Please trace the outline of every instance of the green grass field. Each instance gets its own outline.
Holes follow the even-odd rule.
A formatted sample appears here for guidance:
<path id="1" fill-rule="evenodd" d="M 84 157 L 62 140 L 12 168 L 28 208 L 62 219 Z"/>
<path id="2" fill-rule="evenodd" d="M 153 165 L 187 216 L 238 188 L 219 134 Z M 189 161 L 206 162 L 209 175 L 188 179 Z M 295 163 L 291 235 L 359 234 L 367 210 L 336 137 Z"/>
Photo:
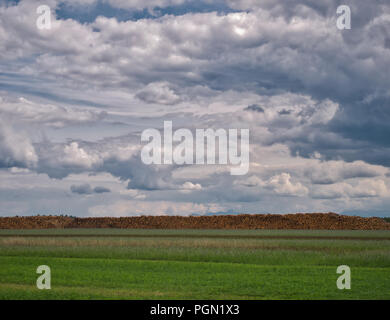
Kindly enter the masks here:
<path id="1" fill-rule="evenodd" d="M 305 231 L 271 230 L 232 231 L 224 230 L 158 230 L 71 229 L 67 230 L 0 230 L 0 299 L 390 299 L 390 231 Z M 40 265 L 48 265 L 51 269 L 51 290 L 38 290 L 36 286 L 36 268 Z M 338 290 L 336 284 L 338 276 L 336 270 L 338 265 L 349 265 L 352 276 L 352 290 Z"/>

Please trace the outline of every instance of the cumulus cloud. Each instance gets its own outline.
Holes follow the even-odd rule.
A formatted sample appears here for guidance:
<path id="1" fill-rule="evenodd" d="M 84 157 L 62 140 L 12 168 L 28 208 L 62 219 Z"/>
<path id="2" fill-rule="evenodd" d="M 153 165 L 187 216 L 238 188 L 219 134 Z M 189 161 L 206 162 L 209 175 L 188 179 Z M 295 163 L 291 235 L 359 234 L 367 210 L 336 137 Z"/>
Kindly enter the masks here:
<path id="1" fill-rule="evenodd" d="M 202 186 L 201 185 L 197 183 L 195 184 L 191 182 L 188 181 L 186 182 L 182 185 L 183 189 L 188 190 L 201 190 L 202 188 Z"/>
<path id="2" fill-rule="evenodd" d="M 331 188 L 327 186 L 328 187 L 317 188 L 313 190 L 312 194 L 313 198 L 326 199 L 351 198 L 357 198 L 386 197 L 389 195 L 389 191 L 384 181 L 376 179 L 377 180 L 363 180 L 354 185 L 344 182 L 338 183 L 332 186 Z"/>
<path id="3" fill-rule="evenodd" d="M 380 166 L 376 166 L 367 164 L 361 161 L 356 161 L 352 163 L 347 163 L 340 161 L 327 161 L 308 168 L 305 170 L 307 175 L 309 176 L 313 184 L 331 184 L 342 181 L 347 179 L 376 177 L 383 175 L 388 171 L 386 169 Z"/>
<path id="4" fill-rule="evenodd" d="M 168 105 L 173 105 L 180 102 L 180 97 L 170 88 L 168 83 L 164 82 L 157 83 L 152 83 L 148 84 L 145 88 L 139 91 L 136 95 L 136 97 L 148 103 L 154 103 Z"/>
<path id="5" fill-rule="evenodd" d="M 308 193 L 308 189 L 300 183 L 299 182 L 295 183 L 292 182 L 290 174 L 286 173 L 282 173 L 282 174 L 275 176 L 271 177 L 266 183 L 266 187 L 272 188 L 277 194 L 289 195 L 294 196 L 300 196 L 305 195 Z"/>
<path id="6" fill-rule="evenodd" d="M 0 120 L 0 167 L 32 167 L 37 164 L 38 158 L 35 149 L 30 140 L 28 136 L 21 131 L 16 132 L 14 128 L 8 124 Z"/>
<path id="7" fill-rule="evenodd" d="M 63 150 L 64 157 L 62 160 L 62 162 L 68 165 L 72 165 L 77 166 L 88 168 L 92 168 L 92 166 L 100 162 L 101 160 L 97 154 L 89 154 L 82 148 L 78 146 L 80 145 L 76 142 L 72 142 L 64 147 L 64 152 Z"/>

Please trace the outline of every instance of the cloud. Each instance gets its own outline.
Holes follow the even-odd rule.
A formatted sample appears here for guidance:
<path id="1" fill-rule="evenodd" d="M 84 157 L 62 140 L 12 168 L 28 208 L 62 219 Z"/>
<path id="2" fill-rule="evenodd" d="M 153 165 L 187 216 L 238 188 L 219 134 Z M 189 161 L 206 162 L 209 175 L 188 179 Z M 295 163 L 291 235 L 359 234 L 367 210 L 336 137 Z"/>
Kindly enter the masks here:
<path id="1" fill-rule="evenodd" d="M 305 170 L 307 175 L 309 176 L 313 184 L 333 184 L 347 179 L 362 178 L 371 178 L 380 176 L 386 173 L 388 171 L 386 169 L 380 166 L 376 166 L 367 164 L 361 161 L 356 161 L 352 163 L 347 163 L 340 161 L 329 161 L 325 162 L 322 162 L 314 166 L 310 167 Z"/>
<path id="2" fill-rule="evenodd" d="M 112 191 L 108 188 L 100 186 L 95 187 L 93 190 L 95 193 L 108 193 Z"/>
<path id="3" fill-rule="evenodd" d="M 251 111 L 260 112 L 264 113 L 264 109 L 260 106 L 255 104 L 251 104 L 253 105 L 250 105 L 243 110 L 247 111 Z"/>
<path id="4" fill-rule="evenodd" d="M 278 194 L 286 195 L 291 196 L 302 196 L 307 194 L 308 193 L 308 189 L 300 183 L 299 182 L 295 183 L 292 182 L 290 174 L 286 173 L 282 173 L 282 174 L 271 177 L 266 183 L 265 185 L 267 188 L 271 188 Z"/>
<path id="5" fill-rule="evenodd" d="M 203 187 L 199 184 L 193 184 L 192 182 L 186 181 L 188 182 L 185 182 L 182 186 L 183 189 L 188 190 L 201 190 L 202 188 Z"/>
<path id="6" fill-rule="evenodd" d="M 76 197 L 84 211 L 103 215 L 109 211 L 128 215 L 146 213 L 154 209 L 160 214 L 214 212 L 214 203 L 219 209 L 242 212 L 257 210 L 273 211 L 357 209 L 362 210 L 385 210 L 388 206 L 390 150 L 388 67 L 390 63 L 389 36 L 390 7 L 387 1 L 346 1 L 353 11 L 353 28 L 343 32 L 336 28 L 336 11 L 339 1 L 288 0 L 199 2 L 180 0 L 133 1 L 111 0 L 49 0 L 45 3 L 52 7 L 53 29 L 44 31 L 35 28 L 37 0 L 11 2 L 0 5 L 0 117 L 0 166 L 12 170 L 0 170 L 2 181 L 20 186 L 24 183 L 31 189 L 37 188 L 44 177 L 59 189 L 56 200 L 41 199 L 30 190 L 22 198 L 15 187 L 0 204 L 15 203 L 12 199 L 33 197 L 37 209 L 69 203 L 69 179 L 79 175 L 77 182 L 72 181 L 74 191 L 85 194 L 106 193 L 107 202 L 98 202 L 100 197 Z M 224 166 L 146 166 L 140 159 L 140 134 L 144 128 L 161 128 L 163 120 L 173 120 L 176 128 L 249 128 L 251 133 L 251 164 L 248 176 L 232 178 Z M 105 176 L 111 176 L 100 181 L 87 180 L 88 175 Z M 19 207 L 26 212 L 29 203 L 24 202 Z"/>
<path id="7" fill-rule="evenodd" d="M 86 152 L 83 148 L 79 147 L 79 145 L 77 142 L 73 142 L 64 147 L 64 152 L 63 150 L 64 157 L 62 160 L 63 164 L 78 166 L 88 168 L 92 168 L 92 166 L 96 165 L 96 164 L 101 162 L 99 155 L 95 154 L 90 154 Z"/>
<path id="8" fill-rule="evenodd" d="M 42 124 L 47 126 L 59 128 L 64 127 L 67 125 L 93 123 L 101 120 L 106 116 L 106 112 L 102 111 L 98 112 L 89 110 L 79 110 L 53 105 L 43 104 L 37 103 L 21 97 L 18 99 L 13 101 L 6 97 L 0 97 L 0 113 L 4 116 L 10 119 L 16 119 L 20 122 L 26 122 L 32 124 Z"/>
<path id="9" fill-rule="evenodd" d="M 190 193 L 194 191 L 201 190 L 202 188 L 201 184 L 197 183 L 194 184 L 194 183 L 188 181 L 183 184 L 182 185 L 180 190 L 178 191 L 185 194 L 186 194 Z"/>
<path id="10" fill-rule="evenodd" d="M 33 167 L 37 164 L 38 158 L 35 149 L 27 135 L 24 134 L 22 130 L 16 132 L 14 128 L 8 124 L 6 124 L 1 118 L 0 123 L 0 167 Z"/>
<path id="11" fill-rule="evenodd" d="M 198 214 L 203 215 L 207 213 L 213 213 L 223 211 L 223 207 L 217 204 L 200 204 L 188 202 L 172 202 L 168 201 L 146 202 L 131 200 L 129 201 L 122 201 L 107 205 L 101 205 L 90 208 L 89 214 L 93 216 L 107 216 L 108 212 L 112 216 L 131 216 L 148 215 L 152 216 L 171 215 L 183 215 L 185 216 L 193 214 Z"/>
<path id="12" fill-rule="evenodd" d="M 72 185 L 70 188 L 70 189 L 72 193 L 83 194 L 91 194 L 94 192 L 89 184 L 83 184 L 81 185 Z"/>
<path id="13" fill-rule="evenodd" d="M 175 94 L 175 92 L 170 88 L 168 83 L 164 82 L 157 83 L 152 83 L 148 84 L 145 88 L 139 91 L 136 95 L 137 98 L 144 101 L 149 104 L 154 103 L 168 105 L 172 105 L 177 104 L 181 100 L 179 96 Z"/>
<path id="14" fill-rule="evenodd" d="M 347 183 L 343 182 L 335 184 L 331 187 L 327 186 L 319 188 L 314 189 L 311 196 L 316 199 L 327 199 L 350 198 L 366 198 L 389 197 L 389 191 L 384 181 L 376 179 L 377 180 L 363 180 L 354 185 Z"/>
<path id="15" fill-rule="evenodd" d="M 112 191 L 108 188 L 100 186 L 93 188 L 87 183 L 84 184 L 78 185 L 72 185 L 70 188 L 71 192 L 74 193 L 82 195 L 87 195 L 95 193 L 97 194 L 108 193 Z"/>

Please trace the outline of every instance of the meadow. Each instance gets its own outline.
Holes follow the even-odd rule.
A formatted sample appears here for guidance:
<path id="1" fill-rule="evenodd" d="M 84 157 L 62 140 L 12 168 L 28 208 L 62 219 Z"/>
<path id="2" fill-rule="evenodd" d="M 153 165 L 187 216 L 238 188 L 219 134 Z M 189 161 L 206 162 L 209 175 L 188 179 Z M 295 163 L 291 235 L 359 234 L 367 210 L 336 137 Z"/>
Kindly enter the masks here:
<path id="1" fill-rule="evenodd" d="M 53 229 L 49 230 L 0 230 L 0 299 L 390 299 L 390 231 L 240 230 L 168 230 L 112 229 Z M 40 265 L 48 265 L 51 269 L 51 290 L 39 290 L 36 286 L 36 268 Z M 351 269 L 351 290 L 339 290 L 335 284 L 339 276 L 335 271 L 339 265 L 348 265 Z"/>

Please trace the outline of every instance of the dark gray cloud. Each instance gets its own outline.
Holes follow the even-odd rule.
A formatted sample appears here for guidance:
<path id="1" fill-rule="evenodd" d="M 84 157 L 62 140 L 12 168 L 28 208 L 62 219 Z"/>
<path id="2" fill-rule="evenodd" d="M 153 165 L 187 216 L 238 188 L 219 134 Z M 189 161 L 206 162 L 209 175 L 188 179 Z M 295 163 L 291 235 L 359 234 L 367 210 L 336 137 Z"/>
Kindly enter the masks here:
<path id="1" fill-rule="evenodd" d="M 289 115 L 293 112 L 290 110 L 282 109 L 284 110 L 279 111 L 278 113 L 281 115 Z"/>
<path id="2" fill-rule="evenodd" d="M 74 193 L 80 194 L 82 195 L 87 194 L 91 194 L 94 192 L 89 184 L 83 184 L 81 185 L 72 185 L 70 188 L 71 192 Z"/>
<path id="3" fill-rule="evenodd" d="M 79 185 L 72 185 L 70 188 L 71 192 L 74 193 L 82 195 L 87 195 L 95 193 L 99 194 L 112 192 L 111 191 L 109 188 L 98 186 L 94 188 L 92 188 L 90 184 L 86 183 L 83 184 Z"/>
<path id="4" fill-rule="evenodd" d="M 112 191 L 108 188 L 100 186 L 98 186 L 93 189 L 94 192 L 99 194 L 102 193 L 108 193 Z"/>
<path id="5" fill-rule="evenodd" d="M 260 106 L 255 104 L 251 104 L 253 105 L 250 105 L 243 110 L 247 111 L 251 111 L 260 112 L 264 113 L 264 109 Z"/>

